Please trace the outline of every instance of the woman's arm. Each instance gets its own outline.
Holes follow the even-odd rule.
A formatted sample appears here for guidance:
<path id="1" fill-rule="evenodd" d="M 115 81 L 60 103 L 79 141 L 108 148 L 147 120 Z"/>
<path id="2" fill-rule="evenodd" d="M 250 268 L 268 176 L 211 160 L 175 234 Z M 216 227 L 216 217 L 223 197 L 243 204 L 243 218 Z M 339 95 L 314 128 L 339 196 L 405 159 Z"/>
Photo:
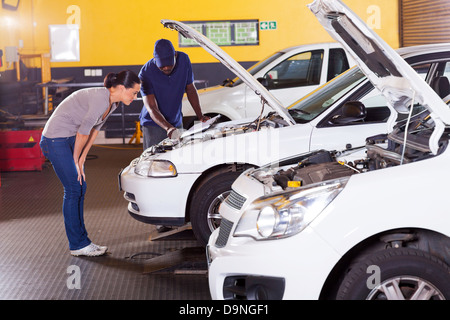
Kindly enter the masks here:
<path id="1" fill-rule="evenodd" d="M 83 179 L 85 182 L 84 164 L 86 160 L 87 155 L 97 136 L 99 131 L 95 129 L 92 129 L 89 135 L 84 135 L 77 132 L 75 143 L 74 151 L 73 156 L 78 175 L 77 179 L 82 185 Z"/>

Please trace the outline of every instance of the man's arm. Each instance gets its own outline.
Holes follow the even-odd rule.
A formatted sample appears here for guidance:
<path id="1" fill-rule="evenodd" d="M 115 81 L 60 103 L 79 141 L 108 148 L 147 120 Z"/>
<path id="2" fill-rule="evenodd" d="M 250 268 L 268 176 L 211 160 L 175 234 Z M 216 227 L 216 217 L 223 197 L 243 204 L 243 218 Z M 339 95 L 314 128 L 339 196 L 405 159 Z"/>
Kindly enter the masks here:
<path id="1" fill-rule="evenodd" d="M 185 89 L 187 96 L 188 100 L 193 108 L 195 113 L 197 116 L 198 120 L 203 122 L 209 119 L 209 117 L 205 116 L 203 116 L 200 105 L 198 93 L 194 84 L 192 83 L 187 85 Z"/>
<path id="2" fill-rule="evenodd" d="M 144 105 L 153 121 L 167 132 L 169 130 L 174 127 L 165 119 L 165 118 L 160 111 L 158 106 L 154 94 L 151 94 L 143 96 L 143 99 Z"/>

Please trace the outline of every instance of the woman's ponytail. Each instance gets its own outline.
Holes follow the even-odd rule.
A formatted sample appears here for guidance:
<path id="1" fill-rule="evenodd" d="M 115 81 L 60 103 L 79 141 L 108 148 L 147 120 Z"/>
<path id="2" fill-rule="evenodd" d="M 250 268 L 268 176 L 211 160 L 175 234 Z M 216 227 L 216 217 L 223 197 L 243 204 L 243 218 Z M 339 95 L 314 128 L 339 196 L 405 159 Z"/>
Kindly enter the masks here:
<path id="1" fill-rule="evenodd" d="M 125 88 L 132 88 L 136 83 L 140 85 L 140 80 L 138 76 L 133 72 L 129 70 L 125 70 L 118 73 L 108 73 L 104 79 L 104 87 L 109 88 L 114 87 L 118 85 L 124 85 Z"/>
<path id="2" fill-rule="evenodd" d="M 117 74 L 112 72 L 110 73 L 108 73 L 104 79 L 104 87 L 109 88 L 113 87 L 117 85 L 116 83 L 117 79 Z"/>

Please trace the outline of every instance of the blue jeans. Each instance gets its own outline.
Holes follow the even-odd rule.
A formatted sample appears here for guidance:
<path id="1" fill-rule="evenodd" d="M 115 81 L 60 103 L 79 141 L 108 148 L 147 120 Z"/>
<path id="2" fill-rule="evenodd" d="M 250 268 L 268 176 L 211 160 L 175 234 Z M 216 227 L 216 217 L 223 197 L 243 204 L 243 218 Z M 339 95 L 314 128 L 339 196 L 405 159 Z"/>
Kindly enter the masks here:
<path id="1" fill-rule="evenodd" d="M 83 210 L 84 204 L 84 199 L 86 191 L 86 183 L 84 180 L 81 185 L 77 179 L 78 175 L 73 158 L 73 154 L 75 142 L 75 136 L 66 138 L 54 138 L 52 139 L 42 136 L 40 143 L 41 150 L 45 156 L 51 163 L 56 174 L 64 187 L 63 206 L 63 212 L 65 228 L 69 243 L 70 250 L 78 250 L 90 244 L 91 242 L 87 235 L 84 223 L 84 214 Z"/>

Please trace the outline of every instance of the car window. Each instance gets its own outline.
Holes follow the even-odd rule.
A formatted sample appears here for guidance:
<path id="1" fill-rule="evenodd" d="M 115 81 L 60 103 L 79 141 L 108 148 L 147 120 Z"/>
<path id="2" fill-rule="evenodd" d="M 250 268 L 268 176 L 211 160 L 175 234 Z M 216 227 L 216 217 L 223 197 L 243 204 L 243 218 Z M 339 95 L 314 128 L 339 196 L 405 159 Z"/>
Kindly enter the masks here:
<path id="1" fill-rule="evenodd" d="M 314 51 L 303 52 L 295 55 L 283 61 L 266 73 L 264 77 L 267 81 L 268 89 L 278 89 L 314 85 L 320 84 L 320 76 L 322 67 L 322 63 L 324 54 L 324 50 L 312 50 Z"/>
<path id="2" fill-rule="evenodd" d="M 276 52 L 270 56 L 258 62 L 246 70 L 253 76 L 262 69 L 284 54 L 283 52 Z M 227 80 L 227 86 L 233 86 L 238 85 L 243 82 L 240 78 L 236 77 L 231 82 Z"/>
<path id="3" fill-rule="evenodd" d="M 376 90 L 372 90 L 367 96 L 361 99 L 361 102 L 365 105 L 367 113 L 366 118 L 364 122 L 384 122 L 388 120 L 390 114 L 390 110 L 388 108 L 386 100 L 380 92 Z M 425 79 L 432 64 L 428 63 L 414 66 L 413 65 L 413 69 L 424 79 Z"/>
<path id="4" fill-rule="evenodd" d="M 450 62 L 446 62 L 443 74 L 443 76 L 447 78 L 448 79 L 450 79 Z M 440 93 L 440 97 L 441 95 L 445 103 L 449 104 L 450 102 L 450 92 L 445 95 L 445 92 L 441 92 L 443 93 Z"/>
<path id="5" fill-rule="evenodd" d="M 431 63 L 426 63 L 424 64 L 416 65 L 413 67 L 416 71 L 424 80 L 426 79 L 431 66 Z"/>
<path id="6" fill-rule="evenodd" d="M 348 69 L 349 69 L 349 65 L 346 53 L 345 52 L 342 48 L 332 48 L 334 49 L 330 49 L 328 66 L 327 81 L 329 81 L 335 77 Z"/>
<path id="7" fill-rule="evenodd" d="M 443 98 L 446 103 L 450 94 L 450 62 L 444 61 L 438 63 L 434 69 L 431 76 L 430 85 L 433 90 L 442 98 Z"/>
<path id="8" fill-rule="evenodd" d="M 313 94 L 299 100 L 293 104 L 288 108 L 290 114 L 297 123 L 305 123 L 312 120 L 330 107 L 344 95 L 353 89 L 359 84 L 367 78 L 359 68 L 355 67 L 335 78 L 322 87 Z"/>
<path id="9" fill-rule="evenodd" d="M 366 111 L 366 115 L 365 119 L 358 122 L 352 122 L 346 125 L 354 125 L 360 123 L 373 123 L 386 122 L 389 118 L 390 114 L 390 110 L 386 100 L 382 93 L 377 90 L 373 90 L 373 86 L 369 84 L 365 94 L 361 98 L 357 99 L 362 102 L 365 107 Z M 423 64 L 412 66 L 415 71 L 424 79 L 425 79 L 430 69 L 431 65 L 430 63 L 426 63 L 428 64 Z M 339 113 L 339 109 L 334 112 L 330 115 L 330 118 Z M 417 111 L 421 111 L 421 109 L 419 108 L 413 112 L 413 114 Z M 399 121 L 404 115 L 399 115 Z"/>
<path id="10" fill-rule="evenodd" d="M 443 75 L 447 77 L 448 78 L 450 78 L 450 62 L 446 62 L 445 64 L 444 71 Z"/>
<path id="11" fill-rule="evenodd" d="M 305 123 L 314 119 L 330 107 L 343 96 L 348 93 L 361 83 L 367 79 L 359 68 L 354 67 L 328 83 L 313 94 L 294 103 L 288 108 L 291 115 L 297 123 Z M 386 99 L 379 91 L 373 90 L 373 86 L 369 83 L 366 83 L 362 95 L 353 98 L 360 101 L 366 106 L 367 115 L 366 119 L 370 122 L 374 122 L 387 121 L 390 114 Z M 425 79 L 432 64 L 421 64 L 412 67 Z M 338 109 L 329 116 L 331 117 L 339 112 Z M 332 125 L 325 121 L 322 124 L 327 126 Z"/>

